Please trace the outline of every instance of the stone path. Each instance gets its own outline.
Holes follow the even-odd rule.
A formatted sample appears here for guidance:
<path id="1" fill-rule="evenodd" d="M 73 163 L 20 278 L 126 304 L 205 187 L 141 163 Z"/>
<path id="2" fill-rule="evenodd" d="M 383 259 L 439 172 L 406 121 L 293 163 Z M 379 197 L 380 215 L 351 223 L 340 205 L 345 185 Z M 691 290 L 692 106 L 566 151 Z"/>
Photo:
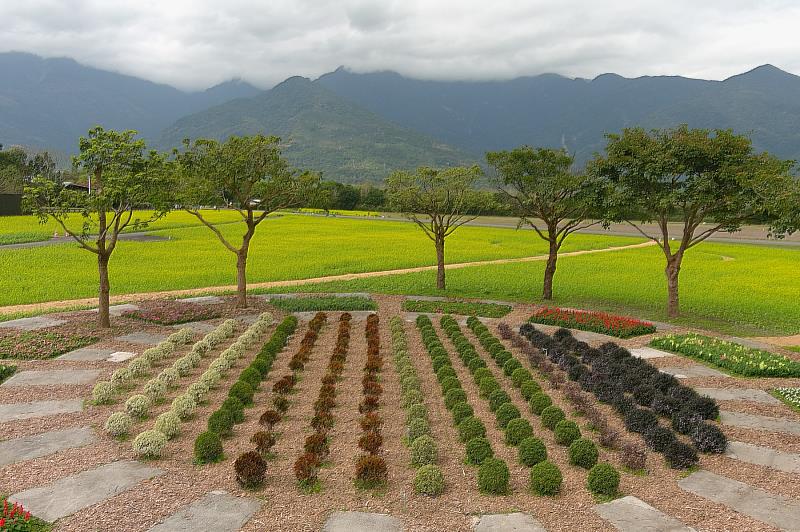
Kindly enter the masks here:
<path id="1" fill-rule="evenodd" d="M 1 322 L 0 323 L 0 328 L 10 328 L 27 331 L 39 330 L 45 328 L 58 326 L 67 323 L 66 320 L 58 319 L 47 316 L 37 316 L 33 317 L 23 318 Z"/>
<path id="2" fill-rule="evenodd" d="M 19 503 L 37 517 L 51 522 L 72 514 L 82 509 L 107 499 L 127 490 L 144 480 L 163 475 L 163 471 L 136 461 L 117 461 L 61 479 L 47 485 L 30 489 L 10 496 L 9 501 Z"/>
<path id="3" fill-rule="evenodd" d="M 117 350 L 110 348 L 103 348 L 85 347 L 74 350 L 60 356 L 56 359 L 71 361 L 98 361 L 105 360 Z"/>
<path id="4" fill-rule="evenodd" d="M 692 365 L 694 366 L 682 367 L 666 367 L 658 369 L 662 372 L 674 375 L 676 378 L 681 379 L 697 377 L 727 377 L 727 375 L 715 369 L 701 365 Z"/>
<path id="5" fill-rule="evenodd" d="M 137 310 L 139 309 L 139 306 L 134 304 L 120 304 L 116 305 L 111 305 L 109 308 L 109 315 L 113 317 L 118 317 L 122 316 L 125 312 Z M 100 311 L 97 309 L 93 309 L 89 312 L 97 313 Z"/>
<path id="6" fill-rule="evenodd" d="M 155 345 L 166 339 L 169 335 L 141 331 L 120 336 L 115 338 L 116 341 L 124 342 L 141 345 Z"/>
<path id="7" fill-rule="evenodd" d="M 358 512 L 335 512 L 330 515 L 322 528 L 322 532 L 399 532 L 403 530 L 403 523 L 398 519 L 386 514 Z"/>
<path id="8" fill-rule="evenodd" d="M 780 404 L 780 401 L 763 390 L 742 388 L 694 388 L 697 392 L 717 400 L 747 401 L 752 402 L 768 404 Z"/>
<path id="9" fill-rule="evenodd" d="M 70 399 L 68 400 L 53 400 L 22 403 L 0 404 L 0 422 L 4 422 L 34 418 L 60 414 L 79 412 L 83 410 L 83 399 Z"/>
<path id="10" fill-rule="evenodd" d="M 781 418 L 777 418 L 753 414 L 749 414 L 727 411 L 720 411 L 720 421 L 724 424 L 745 428 L 768 431 L 780 432 L 800 435 L 800 422 Z"/>
<path id="11" fill-rule="evenodd" d="M 735 441 L 729 441 L 725 454 L 730 458 L 753 464 L 769 467 L 778 470 L 790 473 L 800 473 L 800 454 L 795 454 L 781 451 L 766 447 Z"/>
<path id="12" fill-rule="evenodd" d="M 216 329 L 216 325 L 203 321 L 197 321 L 193 322 L 190 322 L 179 324 L 172 325 L 172 328 L 180 330 L 186 328 L 192 329 L 194 331 L 202 334 L 206 334 Z"/>
<path id="13" fill-rule="evenodd" d="M 726 505 L 743 514 L 781 529 L 797 531 L 800 520 L 800 501 L 773 494 L 738 481 L 706 471 L 699 471 L 679 481 L 678 485 L 685 490 L 718 503 Z"/>
<path id="14" fill-rule="evenodd" d="M 187 298 L 180 299 L 176 301 L 187 303 L 190 303 L 204 305 L 211 305 L 225 302 L 222 298 L 218 296 L 209 295 L 207 296 L 199 296 Z"/>
<path id="15" fill-rule="evenodd" d="M 649 347 L 641 347 L 643 348 L 630 349 L 631 355 L 639 358 L 646 359 L 650 359 L 668 357 L 675 356 L 674 354 Z"/>
<path id="16" fill-rule="evenodd" d="M 547 532 L 541 523 L 528 514 L 516 512 L 507 514 L 491 514 L 483 515 L 479 518 L 474 527 L 475 532 Z"/>
<path id="17" fill-rule="evenodd" d="M 111 355 L 105 360 L 109 362 L 113 362 L 117 363 L 126 361 L 136 356 L 135 352 L 122 351 L 118 351 L 111 354 Z"/>
<path id="18" fill-rule="evenodd" d="M 18 438 L 0 442 L 0 467 L 13 463 L 25 461 L 55 453 L 61 450 L 86 446 L 98 440 L 90 427 L 75 427 L 67 429 Z"/>
<path id="19" fill-rule="evenodd" d="M 17 373 L 3 383 L 0 387 L 38 386 L 53 385 L 75 385 L 88 384 L 94 382 L 100 374 L 100 370 L 72 369 L 66 370 L 36 370 L 24 371 Z"/>
<path id="20" fill-rule="evenodd" d="M 152 527 L 150 532 L 237 532 L 261 506 L 261 502 L 253 499 L 233 496 L 223 491 L 213 491 L 185 507 L 162 522 Z"/>
<path id="21" fill-rule="evenodd" d="M 610 522 L 614 527 L 623 532 L 690 532 L 695 530 L 688 527 L 681 522 L 667 515 L 634 496 L 626 496 L 607 503 L 597 505 L 593 508 L 602 518 Z"/>

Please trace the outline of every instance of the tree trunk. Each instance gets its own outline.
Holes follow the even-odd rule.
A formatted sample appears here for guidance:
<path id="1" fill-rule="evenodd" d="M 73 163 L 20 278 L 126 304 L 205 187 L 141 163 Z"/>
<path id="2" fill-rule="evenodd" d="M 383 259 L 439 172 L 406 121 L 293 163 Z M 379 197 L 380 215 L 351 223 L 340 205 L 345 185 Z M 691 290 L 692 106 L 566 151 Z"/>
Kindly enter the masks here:
<path id="1" fill-rule="evenodd" d="M 247 308 L 247 281 L 246 277 L 247 255 L 247 249 L 242 247 L 237 254 L 237 291 L 236 308 Z"/>
<path id="2" fill-rule="evenodd" d="M 444 237 L 437 237 L 435 243 L 437 259 L 437 289 L 444 290 L 445 288 L 445 263 L 444 254 L 445 242 Z"/>
<path id="3" fill-rule="evenodd" d="M 667 279 L 668 293 L 668 298 L 667 313 L 669 317 L 679 317 L 679 275 L 681 264 L 681 256 L 676 255 L 670 260 L 668 260 L 665 270 L 665 274 Z"/>
<path id="4" fill-rule="evenodd" d="M 98 323 L 101 328 L 111 328 L 109 307 L 110 303 L 110 286 L 108 272 L 108 266 L 110 257 L 106 254 L 100 253 L 98 256 L 98 265 L 100 282 L 99 287 Z"/>
<path id="5" fill-rule="evenodd" d="M 549 249 L 549 254 L 544 275 L 543 298 L 545 300 L 552 300 L 553 296 L 553 291 L 552 287 L 554 275 L 556 271 L 558 254 L 558 250 L 559 248 L 556 242 L 550 240 Z"/>

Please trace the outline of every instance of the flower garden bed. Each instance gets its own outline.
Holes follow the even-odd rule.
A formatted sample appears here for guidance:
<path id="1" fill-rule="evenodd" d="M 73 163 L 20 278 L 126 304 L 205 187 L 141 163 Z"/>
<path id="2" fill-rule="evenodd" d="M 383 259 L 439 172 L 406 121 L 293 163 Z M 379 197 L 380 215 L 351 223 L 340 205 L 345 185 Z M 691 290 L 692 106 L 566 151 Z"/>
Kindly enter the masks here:
<path id="1" fill-rule="evenodd" d="M 56 332 L 38 330 L 40 331 L 22 331 L 5 332 L 0 335 L 0 358 L 30 360 L 39 360 L 51 358 L 89 345 L 97 341 L 97 337 L 82 335 L 67 334 Z"/>
<path id="2" fill-rule="evenodd" d="M 552 307 L 545 307 L 535 312 L 529 320 L 530 322 L 588 331 L 604 334 L 621 338 L 628 338 L 657 332 L 654 324 L 636 319 L 599 312 L 576 310 L 569 310 Z"/>
<path id="3" fill-rule="evenodd" d="M 654 339 L 649 343 L 653 347 L 683 355 L 717 367 L 733 375 L 749 377 L 800 377 L 800 363 L 786 356 L 744 346 L 740 344 L 697 334 L 690 333 L 682 335 L 666 335 Z"/>
<path id="4" fill-rule="evenodd" d="M 773 390 L 771 394 L 795 410 L 800 412 L 800 387 L 780 387 Z"/>
<path id="5" fill-rule="evenodd" d="M 469 302 L 447 301 L 411 300 L 405 300 L 403 303 L 403 310 L 408 312 L 453 314 L 471 316 L 477 316 L 493 318 L 499 318 L 505 316 L 512 310 L 511 306 L 492 303 Z"/>
<path id="6" fill-rule="evenodd" d="M 270 305 L 287 312 L 335 311 L 363 311 L 376 310 L 378 305 L 370 298 L 350 296 L 346 297 L 332 296 L 302 296 L 300 297 L 293 297 L 270 299 Z"/>
<path id="7" fill-rule="evenodd" d="M 221 315 L 220 311 L 212 306 L 173 300 L 162 300 L 158 301 L 146 301 L 139 304 L 140 309 L 124 312 L 122 316 L 161 325 L 171 325 L 219 318 Z"/>

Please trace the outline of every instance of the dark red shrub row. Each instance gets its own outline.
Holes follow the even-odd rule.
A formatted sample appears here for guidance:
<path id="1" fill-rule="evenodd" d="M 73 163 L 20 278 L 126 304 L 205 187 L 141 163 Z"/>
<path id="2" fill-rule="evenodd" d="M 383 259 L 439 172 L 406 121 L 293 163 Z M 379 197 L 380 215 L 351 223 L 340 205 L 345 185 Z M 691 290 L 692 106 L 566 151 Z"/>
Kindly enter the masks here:
<path id="1" fill-rule="evenodd" d="M 362 383 L 363 398 L 358 411 L 363 414 L 360 423 L 363 432 L 358 442 L 359 447 L 366 453 L 360 456 L 356 464 L 355 476 L 358 483 L 365 487 L 372 487 L 385 483 L 388 475 L 385 460 L 378 455 L 383 444 L 383 438 L 381 433 L 382 421 L 377 412 L 380 406 L 380 399 L 383 389 L 379 381 L 379 375 L 383 366 L 383 359 L 381 351 L 379 324 L 379 317 L 375 314 L 368 316 L 366 326 L 367 356 Z"/>

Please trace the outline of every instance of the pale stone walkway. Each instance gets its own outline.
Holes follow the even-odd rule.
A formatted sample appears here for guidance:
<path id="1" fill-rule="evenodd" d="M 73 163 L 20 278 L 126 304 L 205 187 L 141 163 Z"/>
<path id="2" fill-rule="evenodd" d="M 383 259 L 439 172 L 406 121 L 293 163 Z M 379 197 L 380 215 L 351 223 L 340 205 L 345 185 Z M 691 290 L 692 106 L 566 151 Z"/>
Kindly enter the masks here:
<path id="1" fill-rule="evenodd" d="M 25 461 L 52 454 L 62 450 L 87 446 L 97 441 L 94 431 L 89 427 L 77 427 L 8 440 L 0 442 L 0 467 L 13 463 Z"/>
<path id="2" fill-rule="evenodd" d="M 79 412 L 83 410 L 83 399 L 70 399 L 68 400 L 59 400 L 39 401 L 23 403 L 18 403 L 0 404 L 0 422 L 14 421 L 19 420 L 62 414 Z"/>
<path id="3" fill-rule="evenodd" d="M 728 411 L 720 411 L 720 420 L 723 424 L 758 430 L 780 432 L 800 435 L 800 422 L 785 419 L 752 414 Z"/>
<path id="4" fill-rule="evenodd" d="M 594 509 L 602 518 L 610 522 L 614 527 L 623 532 L 691 532 L 695 530 L 688 527 L 681 522 L 667 515 L 634 496 L 626 496 L 608 503 L 596 505 Z"/>
<path id="5" fill-rule="evenodd" d="M 40 386 L 63 385 L 76 385 L 89 384 L 95 381 L 100 374 L 100 370 L 69 369 L 67 370 L 39 370 L 23 371 L 15 374 L 1 385 L 3 387 Z"/>
<path id="6" fill-rule="evenodd" d="M 800 454 L 789 453 L 770 448 L 737 441 L 729 441 L 725 455 L 731 458 L 745 462 L 772 468 L 778 470 L 791 473 L 800 473 Z"/>
<path id="7" fill-rule="evenodd" d="M 694 389 L 702 395 L 704 395 L 716 400 L 744 401 L 768 404 L 780 404 L 780 401 L 763 390 L 742 388 L 703 388 L 699 387 Z"/>
<path id="8" fill-rule="evenodd" d="M 402 521 L 396 518 L 386 514 L 359 512 L 334 512 L 326 521 L 322 529 L 323 532 L 400 532 L 404 529 Z"/>
<path id="9" fill-rule="evenodd" d="M 547 532 L 541 523 L 528 514 L 516 512 L 507 514 L 492 514 L 482 515 L 477 522 L 474 527 L 475 532 Z"/>
<path id="10" fill-rule="evenodd" d="M 185 507 L 162 522 L 152 527 L 149 532 L 237 532 L 261 506 L 261 502 L 252 498 L 237 497 L 222 491 L 214 491 Z"/>
<path id="11" fill-rule="evenodd" d="M 660 371 L 674 376 L 679 379 L 698 377 L 727 377 L 727 375 L 715 369 L 706 366 L 698 365 L 694 365 L 686 367 L 664 367 L 659 369 Z"/>

